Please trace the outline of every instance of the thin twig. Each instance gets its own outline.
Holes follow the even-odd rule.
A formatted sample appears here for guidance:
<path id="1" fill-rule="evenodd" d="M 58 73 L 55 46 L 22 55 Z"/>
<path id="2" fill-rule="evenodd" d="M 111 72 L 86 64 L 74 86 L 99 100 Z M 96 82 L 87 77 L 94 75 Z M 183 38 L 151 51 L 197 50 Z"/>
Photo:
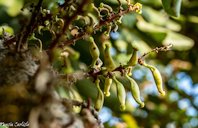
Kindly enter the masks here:
<path id="1" fill-rule="evenodd" d="M 161 51 L 165 51 L 163 52 L 170 50 L 170 48 L 174 45 L 171 44 L 166 45 L 161 47 L 157 47 L 148 52 L 143 54 L 143 55 L 138 58 L 139 65 L 140 64 L 142 64 L 143 60 L 144 57 L 153 52 L 159 53 L 157 52 Z"/>

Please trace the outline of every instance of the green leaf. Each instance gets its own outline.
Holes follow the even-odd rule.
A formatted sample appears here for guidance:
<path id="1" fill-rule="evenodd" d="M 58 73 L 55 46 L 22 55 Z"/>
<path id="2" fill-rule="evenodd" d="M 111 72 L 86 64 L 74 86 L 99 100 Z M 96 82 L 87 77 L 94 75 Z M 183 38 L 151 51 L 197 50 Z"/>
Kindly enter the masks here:
<path id="1" fill-rule="evenodd" d="M 6 126 L 0 126 L 0 128 L 9 128 Z"/>
<path id="2" fill-rule="evenodd" d="M 14 17 L 15 16 L 19 14 L 21 10 L 21 9 L 23 6 L 23 0 L 7 0 L 9 1 L 5 0 L 0 0 L 0 5 L 3 5 L 7 7 L 7 12 L 9 15 Z"/>
<path id="3" fill-rule="evenodd" d="M 181 29 L 181 25 L 173 20 L 172 20 L 163 14 L 165 14 L 165 12 L 159 11 L 149 7 L 150 6 L 144 6 L 143 11 L 143 13 L 142 14 L 146 21 L 148 21 L 148 22 L 153 24 L 159 26 L 170 29 L 171 30 L 176 31 L 180 31 Z"/>
<path id="4" fill-rule="evenodd" d="M 164 40 L 167 34 L 167 29 L 160 26 L 155 25 L 151 23 L 147 22 L 142 18 L 140 17 L 137 23 L 137 28 L 141 31 L 146 33 L 153 38 L 156 42 L 160 42 Z"/>
<path id="5" fill-rule="evenodd" d="M 161 1 L 159 0 L 139 0 L 137 1 L 144 5 L 149 5 L 151 7 L 160 7 L 161 5 Z"/>
<path id="6" fill-rule="evenodd" d="M 133 31 L 129 29 L 124 29 L 121 31 L 121 35 L 122 39 L 128 41 L 126 42 L 131 42 L 133 47 L 137 48 L 138 50 L 139 48 L 139 52 L 142 54 L 146 52 L 149 52 L 151 49 L 149 45 L 144 41 L 142 39 L 139 34 L 140 33 L 138 33 L 135 31 Z"/>
<path id="7" fill-rule="evenodd" d="M 171 16 L 179 17 L 180 15 L 181 6 L 182 0 L 162 0 L 163 7 L 166 12 Z"/>
<path id="8" fill-rule="evenodd" d="M 127 26 L 125 27 L 133 28 L 136 22 L 137 21 L 135 16 L 137 15 L 134 14 L 126 14 L 128 15 L 124 15 L 122 19 L 122 25 Z"/>
<path id="9" fill-rule="evenodd" d="M 171 44 L 169 43 L 173 44 L 173 49 L 181 51 L 187 50 L 191 49 L 194 45 L 195 41 L 190 38 L 180 34 L 173 32 L 169 31 L 167 36 L 163 42 L 164 45 Z"/>

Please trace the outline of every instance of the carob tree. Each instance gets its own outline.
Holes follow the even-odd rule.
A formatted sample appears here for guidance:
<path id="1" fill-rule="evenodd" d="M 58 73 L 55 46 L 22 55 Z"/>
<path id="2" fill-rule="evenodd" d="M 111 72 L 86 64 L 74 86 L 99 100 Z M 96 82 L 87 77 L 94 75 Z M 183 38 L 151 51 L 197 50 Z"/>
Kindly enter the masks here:
<path id="1" fill-rule="evenodd" d="M 90 128 L 103 127 L 98 116 L 98 112 L 102 108 L 104 100 L 104 96 L 110 96 L 110 89 L 113 82 L 116 84 L 117 96 L 121 111 L 125 109 L 125 102 L 126 96 L 125 87 L 117 77 L 123 77 L 127 79 L 129 83 L 131 92 L 133 97 L 140 107 L 144 107 L 144 103 L 140 97 L 140 90 L 138 85 L 132 77 L 133 67 L 139 64 L 151 70 L 158 90 L 161 95 L 165 95 L 162 79 L 160 73 L 157 68 L 144 62 L 144 57 L 150 53 L 146 53 L 139 57 L 137 53 L 138 49 L 134 48 L 133 53 L 127 64 L 116 65 L 110 53 L 112 45 L 109 39 L 109 35 L 111 31 L 117 31 L 122 19 L 123 15 L 130 13 L 141 13 L 142 5 L 138 3 L 133 4 L 128 0 L 123 4 L 118 0 L 119 6 L 114 8 L 105 3 L 101 3 L 97 6 L 90 0 L 66 0 L 62 3 L 53 2 L 51 10 L 42 5 L 43 0 L 39 0 L 38 3 L 29 3 L 22 9 L 30 12 L 32 16 L 26 17 L 26 23 L 22 25 L 20 32 L 14 35 L 9 34 L 3 30 L 0 42 L 0 103 L 1 107 L 0 116 L 0 121 L 11 122 L 28 121 L 31 128 L 55 128 L 66 127 L 71 128 L 75 127 L 82 128 Z M 88 44 L 90 54 L 92 58 L 92 62 L 87 70 L 75 71 L 69 74 L 71 64 L 69 60 L 71 58 L 78 59 L 79 53 L 72 48 L 78 40 L 85 40 Z M 95 84 L 98 91 L 97 98 L 94 105 L 89 101 L 83 101 L 80 97 L 79 93 L 74 89 L 75 82 L 81 79 L 91 79 Z M 101 48 L 98 48 L 98 43 L 95 42 L 94 35 L 99 31 L 102 37 L 102 44 L 99 44 Z M 154 48 L 151 52 L 168 51 L 171 45 Z M 60 87 L 62 87 L 73 96 L 67 99 L 61 95 Z M 50 41 L 46 44 L 43 40 L 45 31 Z M 100 60 L 100 52 L 105 58 Z M 77 106 L 81 109 L 75 110 L 73 106 Z M 104 90 L 100 87 L 103 83 Z M 58 64 L 62 66 L 56 66 Z"/>

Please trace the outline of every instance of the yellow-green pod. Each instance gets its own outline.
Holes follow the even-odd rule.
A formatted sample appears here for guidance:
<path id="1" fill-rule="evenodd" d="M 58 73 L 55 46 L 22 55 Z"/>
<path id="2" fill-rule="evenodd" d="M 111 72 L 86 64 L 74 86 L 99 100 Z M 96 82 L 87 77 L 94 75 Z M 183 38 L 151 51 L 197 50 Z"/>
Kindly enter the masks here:
<path id="1" fill-rule="evenodd" d="M 112 84 L 112 78 L 106 77 L 108 78 L 105 78 L 104 91 L 104 95 L 107 97 L 111 96 L 110 95 L 110 88 Z"/>
<path id="2" fill-rule="evenodd" d="M 116 67 L 116 66 L 110 54 L 110 49 L 111 47 L 109 43 L 105 43 L 104 56 L 104 62 L 105 66 L 109 72 L 110 71 L 111 71 L 115 69 Z"/>
<path id="3" fill-rule="evenodd" d="M 95 105 L 95 109 L 98 111 L 100 111 L 101 107 L 102 108 L 104 101 L 104 96 L 99 84 L 100 82 L 100 81 L 98 78 L 95 82 L 96 85 L 98 90 L 97 99 Z"/>
<path id="4" fill-rule="evenodd" d="M 138 50 L 134 48 L 133 54 L 132 55 L 130 59 L 127 64 L 129 66 L 135 66 L 137 64 L 138 60 Z"/>
<path id="5" fill-rule="evenodd" d="M 105 36 L 109 37 L 111 31 L 111 27 L 112 28 L 110 24 L 109 26 L 108 24 L 107 29 L 104 33 Z"/>
<path id="6" fill-rule="evenodd" d="M 122 83 L 117 80 L 115 76 L 113 78 L 114 82 L 115 81 L 117 92 L 117 96 L 120 103 L 120 108 L 122 111 L 125 110 L 125 106 L 126 94 L 125 89 Z"/>
<path id="7" fill-rule="evenodd" d="M 135 80 L 130 77 L 127 75 L 126 74 L 126 78 L 130 81 L 130 87 L 131 93 L 136 102 L 140 105 L 141 108 L 143 108 L 145 104 L 143 104 L 145 103 L 141 101 L 140 94 L 140 90 L 138 85 Z"/>
<path id="8" fill-rule="evenodd" d="M 158 69 L 155 67 L 151 65 L 147 64 L 144 62 L 143 65 L 144 66 L 150 69 L 150 71 L 151 71 L 155 81 L 157 88 L 159 93 L 163 96 L 165 95 L 165 91 L 163 89 L 163 84 L 161 75 Z"/>
<path id="9" fill-rule="evenodd" d="M 89 50 L 92 57 L 92 62 L 91 66 L 92 68 L 95 64 L 96 65 L 97 60 L 99 59 L 100 53 L 100 52 L 95 42 L 93 37 L 89 37 Z"/>
<path id="10" fill-rule="evenodd" d="M 127 74 L 128 76 L 132 76 L 132 66 L 131 66 L 127 68 Z"/>

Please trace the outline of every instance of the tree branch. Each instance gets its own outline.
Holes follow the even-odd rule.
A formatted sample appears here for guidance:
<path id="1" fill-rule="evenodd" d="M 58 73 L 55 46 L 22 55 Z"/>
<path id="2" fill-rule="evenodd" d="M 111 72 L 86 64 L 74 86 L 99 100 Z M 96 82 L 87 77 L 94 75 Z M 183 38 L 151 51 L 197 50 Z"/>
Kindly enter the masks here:
<path id="1" fill-rule="evenodd" d="M 102 26 L 106 26 L 115 20 L 122 16 L 131 12 L 135 12 L 135 11 L 139 10 L 138 6 L 130 5 L 129 6 L 127 10 L 122 10 L 124 11 L 120 10 L 117 14 L 113 13 L 112 13 L 108 19 L 104 21 L 100 19 L 99 24 L 97 25 L 93 28 L 94 32 L 98 31 Z M 71 39 L 68 40 L 58 45 L 58 47 L 62 48 L 63 46 L 68 45 L 74 44 L 74 42 L 87 36 L 92 34 L 93 33 L 88 33 L 84 32 L 82 33 L 81 33 Z"/>
<path id="2" fill-rule="evenodd" d="M 31 17 L 31 19 L 27 27 L 24 28 L 19 36 L 19 40 L 17 40 L 16 45 L 16 51 L 20 52 L 19 51 L 21 50 L 22 46 L 22 44 L 27 44 L 28 36 L 34 31 L 35 27 L 35 26 L 37 23 L 37 18 L 39 14 L 40 9 L 42 5 L 43 0 L 39 0 L 38 4 L 37 4 Z"/>
<path id="3" fill-rule="evenodd" d="M 69 18 L 69 20 L 65 20 L 68 19 L 67 15 L 66 14 L 63 18 L 65 22 L 64 21 L 64 25 L 62 31 L 58 34 L 57 34 L 55 39 L 54 39 L 49 47 L 49 49 L 53 49 L 55 46 L 56 48 L 56 46 L 60 41 L 62 35 L 64 35 L 64 34 L 73 20 L 78 16 L 76 15 L 79 15 L 83 13 L 83 9 L 84 5 L 89 1 L 87 0 L 83 0 L 83 1 L 79 6 L 75 13 L 76 14 L 74 14 L 70 17 Z"/>

